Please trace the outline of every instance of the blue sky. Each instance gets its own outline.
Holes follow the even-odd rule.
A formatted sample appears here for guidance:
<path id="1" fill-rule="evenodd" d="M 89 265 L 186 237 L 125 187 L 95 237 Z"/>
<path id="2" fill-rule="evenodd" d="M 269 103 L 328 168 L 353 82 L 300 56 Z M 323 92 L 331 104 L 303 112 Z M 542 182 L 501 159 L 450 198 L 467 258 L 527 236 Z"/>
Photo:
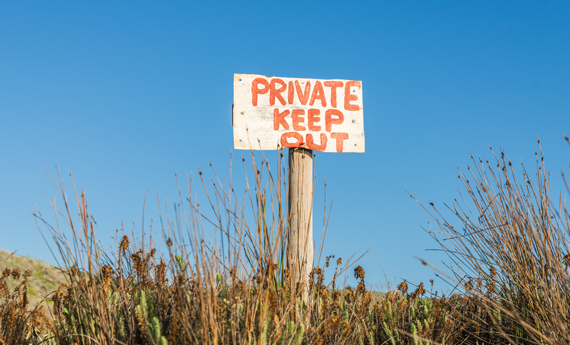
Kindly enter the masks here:
<path id="1" fill-rule="evenodd" d="M 417 282 L 430 280 L 434 273 L 412 257 L 419 256 L 438 265 L 442 257 L 425 249 L 438 247 L 422 229 L 429 217 L 403 190 L 409 191 L 422 202 L 447 203 L 458 195 L 457 167 L 466 168 L 471 154 L 489 156 L 489 146 L 503 149 L 513 159 L 532 165 L 539 135 L 552 176 L 552 191 L 562 191 L 560 169 L 567 169 L 570 151 L 561 134 L 570 134 L 570 2 L 440 2 L 402 1 L 174 2 L 20 2 L 0 3 L 0 248 L 54 262 L 30 215 L 37 206 L 45 214 L 51 210 L 42 193 L 51 198 L 57 193 L 44 169 L 55 174 L 55 165 L 74 174 L 76 185 L 86 192 L 91 212 L 97 218 L 99 238 L 107 242 L 124 220 L 125 228 L 140 227 L 145 193 L 149 188 L 147 218 L 156 218 L 156 196 L 178 198 L 174 170 L 183 175 L 213 163 L 221 177 L 228 177 L 232 139 L 231 115 L 233 73 L 248 73 L 288 77 L 363 80 L 366 154 L 316 154 L 318 186 L 327 178 L 327 196 L 335 198 L 324 253 L 345 256 L 372 248 L 362 261 L 369 284 L 384 285 L 385 278 Z M 233 151 L 234 165 L 239 164 L 244 151 Z M 319 186 L 316 198 L 324 198 Z"/>

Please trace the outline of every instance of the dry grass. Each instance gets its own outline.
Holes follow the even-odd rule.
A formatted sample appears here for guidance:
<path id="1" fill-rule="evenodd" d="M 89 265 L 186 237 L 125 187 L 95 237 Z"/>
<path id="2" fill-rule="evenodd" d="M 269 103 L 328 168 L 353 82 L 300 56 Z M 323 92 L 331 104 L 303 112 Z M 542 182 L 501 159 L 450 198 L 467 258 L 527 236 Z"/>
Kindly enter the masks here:
<path id="1" fill-rule="evenodd" d="M 19 268 L 9 268 L 4 265 L 12 257 L 8 256 L 0 263 L 0 344 L 32 344 L 41 343 L 53 330 L 51 321 L 46 314 L 46 308 L 38 303 L 32 303 L 29 297 L 28 292 L 30 287 L 32 272 L 31 268 L 23 271 Z"/>
<path id="2" fill-rule="evenodd" d="M 57 268 L 45 262 L 28 257 L 19 255 L 4 250 L 0 250 L 0 260 L 1 266 L 12 269 L 16 268 L 23 272 L 30 270 L 32 274 L 29 279 L 27 293 L 30 300 L 30 305 L 34 306 L 38 303 L 47 302 L 43 299 L 58 288 L 65 280 L 64 274 Z M 8 280 L 7 284 L 9 289 L 12 289 L 18 285 L 18 281 L 12 280 Z"/>
<path id="3" fill-rule="evenodd" d="M 478 298 L 488 311 L 487 327 L 505 342 L 514 343 L 524 343 L 557 344 L 570 343 L 570 303 L 570 279 L 567 268 L 570 261 L 568 236 L 570 232 L 568 211 L 561 196 L 550 198 L 550 175 L 545 168 L 543 152 L 537 151 L 535 173 L 530 175 L 523 165 L 517 168 L 503 152 L 489 160 L 473 157 L 473 164 L 465 175 L 461 170 L 458 176 L 463 183 L 466 192 L 460 202 L 456 201 L 447 207 L 453 214 L 453 220 L 448 220 L 432 203 L 430 212 L 436 221 L 437 231 L 429 231 L 452 260 L 454 279 L 464 290 L 466 295 Z"/>
<path id="4" fill-rule="evenodd" d="M 8 270 L 0 280 L 0 344 L 44 343 L 53 344 L 273 344 L 277 345 L 342 344 L 523 344 L 542 343 L 556 344 L 569 342 L 566 326 L 570 313 L 568 305 L 568 277 L 566 273 L 568 214 L 561 202 L 556 208 L 548 196 L 548 181 L 542 157 L 537 154 L 537 173 L 533 183 L 523 169 L 523 182 L 518 184 L 509 160 L 503 154 L 492 163 L 477 159 L 469 179 L 461 173 L 472 212 L 455 204 L 450 207 L 462 228 L 457 230 L 434 208 L 433 214 L 440 232 L 432 234 L 454 261 L 454 277 L 463 289 L 463 294 L 448 297 L 430 294 L 421 283 L 415 286 L 405 281 L 388 294 L 374 294 L 366 289 L 364 269 L 352 262 L 330 256 L 311 272 L 308 286 L 293 284 L 290 271 L 297 269 L 286 261 L 287 236 L 286 187 L 281 159 L 275 175 L 266 160 L 257 166 L 252 154 L 253 175 L 240 199 L 232 185 L 224 186 L 217 178 L 208 185 L 199 173 L 200 181 L 207 192 L 207 212 L 194 199 L 189 180 L 187 196 L 180 196 L 173 214 L 162 204 L 160 225 L 161 239 L 123 234 L 117 239 L 115 251 L 105 252 L 100 249 L 84 193 L 75 193 L 75 202 L 69 201 L 62 177 L 56 180 L 62 201 L 56 211 L 61 217 L 56 228 L 50 227 L 38 212 L 37 219 L 55 237 L 65 280 L 49 297 L 54 302 L 51 318 L 37 310 L 30 309 L 27 294 L 31 273 Z M 349 271 L 360 282 L 354 289 L 339 284 Z M 9 288 L 4 283 L 13 279 L 18 275 L 18 286 Z M 332 277 L 323 277 L 326 267 L 335 271 Z M 210 240 L 208 227 L 220 236 Z"/>

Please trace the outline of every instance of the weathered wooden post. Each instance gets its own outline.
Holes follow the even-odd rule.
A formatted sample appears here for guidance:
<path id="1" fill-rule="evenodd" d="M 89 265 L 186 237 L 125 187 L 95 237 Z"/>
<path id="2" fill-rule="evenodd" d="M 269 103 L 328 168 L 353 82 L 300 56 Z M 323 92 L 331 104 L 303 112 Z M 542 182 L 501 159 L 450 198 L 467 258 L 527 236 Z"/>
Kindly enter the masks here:
<path id="1" fill-rule="evenodd" d="M 287 257 L 289 269 L 292 275 L 293 283 L 303 283 L 307 289 L 306 283 L 313 266 L 314 256 L 312 203 L 313 199 L 313 156 L 312 151 L 304 148 L 289 148 L 288 173 L 289 186 L 288 205 L 288 230 Z"/>
<path id="2" fill-rule="evenodd" d="M 235 149 L 254 150 L 276 150 L 289 148 L 289 188 L 287 218 L 288 236 L 287 263 L 295 283 L 300 283 L 307 287 L 309 274 L 313 268 L 314 257 L 312 204 L 313 198 L 313 151 L 326 152 L 364 152 L 364 134 L 362 100 L 362 85 L 360 81 L 348 80 L 327 80 L 271 77 L 259 75 L 234 74 L 234 100 L 233 115 L 234 145 Z"/>

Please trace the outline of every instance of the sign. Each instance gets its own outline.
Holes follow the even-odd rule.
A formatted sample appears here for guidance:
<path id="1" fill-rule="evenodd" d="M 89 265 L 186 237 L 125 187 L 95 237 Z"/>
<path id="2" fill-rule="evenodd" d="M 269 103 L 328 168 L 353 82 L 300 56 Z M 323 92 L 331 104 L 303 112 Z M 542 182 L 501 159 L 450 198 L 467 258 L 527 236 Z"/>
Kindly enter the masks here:
<path id="1" fill-rule="evenodd" d="M 234 145 L 235 149 L 256 150 L 275 150 L 285 148 L 300 147 L 322 152 L 364 152 L 365 147 L 363 117 L 362 82 L 353 80 L 329 80 L 271 77 L 256 75 L 234 74 L 234 98 L 233 117 Z"/>

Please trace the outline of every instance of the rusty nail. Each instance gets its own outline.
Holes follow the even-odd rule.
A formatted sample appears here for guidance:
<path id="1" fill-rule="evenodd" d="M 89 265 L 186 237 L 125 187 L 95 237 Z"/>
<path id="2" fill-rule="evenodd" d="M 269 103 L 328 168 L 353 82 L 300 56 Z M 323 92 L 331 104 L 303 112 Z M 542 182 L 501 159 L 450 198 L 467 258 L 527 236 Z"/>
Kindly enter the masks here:
<path id="1" fill-rule="evenodd" d="M 244 115 L 246 113 L 243 111 L 242 110 L 241 115 Z"/>
<path id="2" fill-rule="evenodd" d="M 352 123 L 356 123 L 356 119 L 355 121 L 353 118 Z"/>

